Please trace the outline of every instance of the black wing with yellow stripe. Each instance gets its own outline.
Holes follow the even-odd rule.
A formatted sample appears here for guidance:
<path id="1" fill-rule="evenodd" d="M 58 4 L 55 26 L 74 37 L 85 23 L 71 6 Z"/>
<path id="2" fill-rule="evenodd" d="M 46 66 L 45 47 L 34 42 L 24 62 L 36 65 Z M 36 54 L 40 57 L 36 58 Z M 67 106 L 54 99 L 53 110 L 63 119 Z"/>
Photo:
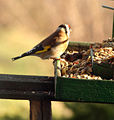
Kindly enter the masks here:
<path id="1" fill-rule="evenodd" d="M 45 52 L 49 50 L 50 50 L 51 46 L 50 45 L 43 47 L 42 44 L 40 44 L 34 47 L 34 48 L 27 52 L 26 52 L 19 56 L 12 58 L 13 62 L 14 61 L 18 59 L 26 56 L 33 55 Z"/>

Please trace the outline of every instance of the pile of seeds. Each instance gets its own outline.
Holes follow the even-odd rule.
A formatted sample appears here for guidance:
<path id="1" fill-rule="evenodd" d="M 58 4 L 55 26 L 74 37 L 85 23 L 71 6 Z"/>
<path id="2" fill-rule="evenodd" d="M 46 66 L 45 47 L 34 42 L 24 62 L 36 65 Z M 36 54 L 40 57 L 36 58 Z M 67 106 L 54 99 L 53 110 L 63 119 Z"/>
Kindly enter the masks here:
<path id="1" fill-rule="evenodd" d="M 107 63 L 111 64 L 109 63 L 114 64 L 114 43 L 113 39 L 112 42 L 109 38 L 109 40 L 106 41 L 106 40 L 102 42 L 104 43 L 100 44 L 94 44 L 92 47 L 94 54 L 93 55 L 95 56 L 93 57 L 95 62 L 100 63 L 104 63 L 109 62 Z"/>
<path id="2" fill-rule="evenodd" d="M 92 72 L 92 57 L 93 59 L 93 63 L 98 63 L 98 64 L 102 63 L 106 63 L 114 65 L 114 40 L 106 40 L 104 41 L 102 42 L 104 43 L 96 43 L 91 45 L 90 49 L 86 50 L 76 51 L 66 51 L 66 53 L 62 56 L 61 65 L 61 73 L 63 77 L 67 77 L 81 79 L 103 79 L 99 76 L 95 76 Z M 90 53 L 92 52 L 93 54 Z M 92 55 L 94 56 L 91 56 Z"/>

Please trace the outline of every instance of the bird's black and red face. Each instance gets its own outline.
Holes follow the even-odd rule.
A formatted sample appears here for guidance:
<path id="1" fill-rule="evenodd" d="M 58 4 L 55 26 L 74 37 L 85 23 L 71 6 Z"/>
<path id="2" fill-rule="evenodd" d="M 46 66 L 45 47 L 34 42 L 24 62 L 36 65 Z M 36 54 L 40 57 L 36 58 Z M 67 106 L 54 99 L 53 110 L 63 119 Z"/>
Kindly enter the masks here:
<path id="1" fill-rule="evenodd" d="M 69 38 L 70 35 L 71 30 L 72 32 L 71 28 L 72 27 L 68 24 L 62 24 L 57 28 L 60 29 L 64 29 L 66 34 L 67 34 Z"/>

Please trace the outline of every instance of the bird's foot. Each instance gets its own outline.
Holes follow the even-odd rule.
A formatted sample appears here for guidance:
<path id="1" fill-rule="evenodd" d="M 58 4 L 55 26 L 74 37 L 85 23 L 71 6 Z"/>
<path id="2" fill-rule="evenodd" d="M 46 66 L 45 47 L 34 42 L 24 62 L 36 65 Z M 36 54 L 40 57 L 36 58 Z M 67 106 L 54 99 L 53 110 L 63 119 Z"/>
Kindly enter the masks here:
<path id="1" fill-rule="evenodd" d="M 61 58 L 50 57 L 50 59 L 57 60 L 61 60 Z"/>
<path id="2" fill-rule="evenodd" d="M 53 64 L 55 64 L 57 60 L 61 60 L 61 58 L 50 57 L 50 59 L 53 59 Z"/>

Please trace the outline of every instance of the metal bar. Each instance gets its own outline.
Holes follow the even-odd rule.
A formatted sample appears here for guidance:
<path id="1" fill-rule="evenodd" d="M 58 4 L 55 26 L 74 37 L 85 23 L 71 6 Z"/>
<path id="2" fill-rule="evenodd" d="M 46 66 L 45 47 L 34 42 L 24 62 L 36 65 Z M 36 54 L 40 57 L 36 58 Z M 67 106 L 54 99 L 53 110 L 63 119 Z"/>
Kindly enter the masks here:
<path id="1" fill-rule="evenodd" d="M 113 21 L 112 32 L 112 39 L 114 39 L 114 11 L 113 13 Z"/>
<path id="2" fill-rule="evenodd" d="M 86 42 L 78 42 L 70 41 L 69 44 L 68 48 L 67 49 L 67 50 L 72 51 L 77 50 L 75 51 L 79 50 L 77 51 L 81 50 L 85 50 L 89 49 L 90 45 L 94 43 L 90 42 L 92 43 Z"/>
<path id="3" fill-rule="evenodd" d="M 103 8 L 108 8 L 106 9 L 114 10 L 114 8 L 113 7 L 105 6 L 107 5 L 102 5 Z"/>
<path id="4" fill-rule="evenodd" d="M 57 79 L 58 76 L 61 76 L 61 69 L 60 60 L 55 60 L 53 64 L 54 64 L 54 74 L 55 78 L 54 83 L 54 96 L 56 96 L 56 91 Z"/>

